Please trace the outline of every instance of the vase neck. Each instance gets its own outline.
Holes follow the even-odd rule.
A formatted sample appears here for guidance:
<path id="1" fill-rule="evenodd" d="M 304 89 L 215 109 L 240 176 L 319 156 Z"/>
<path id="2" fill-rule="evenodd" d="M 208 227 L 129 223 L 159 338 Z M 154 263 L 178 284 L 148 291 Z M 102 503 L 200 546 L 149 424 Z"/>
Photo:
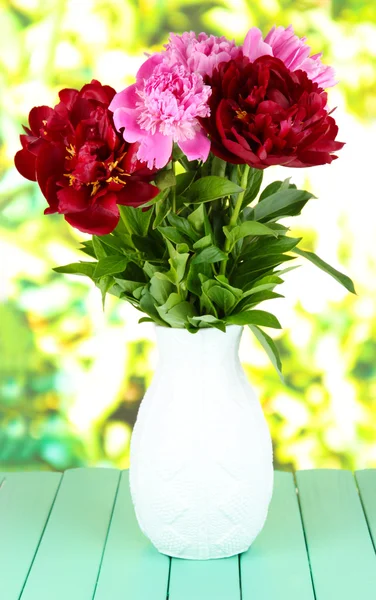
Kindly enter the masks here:
<path id="1" fill-rule="evenodd" d="M 197 333 L 193 334 L 184 329 L 161 327 L 156 327 L 157 337 L 157 344 L 159 352 L 159 361 L 160 365 L 168 363 L 170 366 L 178 364 L 191 367 L 197 365 L 209 367 L 211 364 L 218 366 L 223 360 L 238 360 L 238 355 L 240 340 L 243 328 L 239 326 L 231 326 L 227 328 L 225 333 L 213 328 L 200 329 Z"/>

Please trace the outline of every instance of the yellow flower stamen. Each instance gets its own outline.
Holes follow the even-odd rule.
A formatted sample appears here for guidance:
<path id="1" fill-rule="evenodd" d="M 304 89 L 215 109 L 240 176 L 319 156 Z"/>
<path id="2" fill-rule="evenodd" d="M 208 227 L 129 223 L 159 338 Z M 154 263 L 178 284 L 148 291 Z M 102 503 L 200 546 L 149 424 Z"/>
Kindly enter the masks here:
<path id="1" fill-rule="evenodd" d="M 244 120 L 247 116 L 247 112 L 243 110 L 238 110 L 237 112 L 236 110 L 236 115 L 240 120 Z"/>
<path id="2" fill-rule="evenodd" d="M 76 151 L 73 145 L 71 143 L 66 149 L 68 154 L 66 157 L 67 160 L 70 160 L 75 156 L 76 152 Z"/>

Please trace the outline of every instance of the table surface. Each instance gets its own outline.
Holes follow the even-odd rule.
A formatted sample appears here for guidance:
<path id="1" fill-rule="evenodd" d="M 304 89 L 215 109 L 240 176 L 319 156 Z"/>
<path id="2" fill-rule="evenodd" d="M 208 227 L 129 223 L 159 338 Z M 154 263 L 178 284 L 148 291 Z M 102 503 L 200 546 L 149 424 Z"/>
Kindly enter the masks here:
<path id="1" fill-rule="evenodd" d="M 0 600 L 167 600 L 297 600 L 376 600 L 376 469 L 359 471 L 354 474 L 343 470 L 311 470 L 294 473 L 276 472 L 274 493 L 265 527 L 248 552 L 231 558 L 207 561 L 190 561 L 170 558 L 158 553 L 140 531 L 136 522 L 129 493 L 128 472 L 111 469 L 75 469 L 64 472 L 0 473 Z"/>

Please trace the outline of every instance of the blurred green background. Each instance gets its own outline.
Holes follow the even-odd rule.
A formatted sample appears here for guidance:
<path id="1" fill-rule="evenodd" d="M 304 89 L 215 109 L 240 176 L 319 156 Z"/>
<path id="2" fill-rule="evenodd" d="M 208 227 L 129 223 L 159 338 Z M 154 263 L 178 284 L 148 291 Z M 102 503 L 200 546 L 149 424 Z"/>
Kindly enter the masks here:
<path id="1" fill-rule="evenodd" d="M 300 36 L 307 36 L 313 52 L 324 51 L 324 61 L 335 67 L 340 84 L 330 92 L 329 102 L 340 128 L 339 139 L 347 143 L 334 165 L 304 170 L 269 169 L 265 175 L 267 181 L 291 175 L 295 184 L 307 186 L 317 197 L 292 224 L 294 234 L 305 235 L 305 249 L 313 249 L 330 263 L 347 272 L 355 280 L 358 296 L 352 296 L 309 263 L 291 273 L 283 288 L 286 298 L 264 308 L 274 310 L 285 329 L 275 337 L 283 358 L 287 386 L 282 385 L 256 341 L 245 331 L 241 347 L 241 360 L 261 399 L 274 439 L 276 468 L 340 467 L 353 469 L 376 466 L 376 201 L 374 184 L 376 123 L 376 4 L 363 0 L 103 0 L 0 0 L 0 442 L 0 470 L 61 469 L 85 465 L 128 467 L 130 435 L 140 401 L 152 376 L 156 358 L 153 326 L 136 324 L 140 313 L 110 297 L 103 315 L 99 291 L 83 279 L 55 274 L 50 267 L 78 260 L 77 245 L 85 236 L 70 228 L 60 216 L 42 216 L 46 204 L 36 185 L 23 180 L 13 168 L 13 156 L 19 147 L 20 123 L 25 123 L 31 106 L 43 104 L 55 105 L 61 87 L 80 87 L 93 77 L 120 90 L 131 82 L 145 52 L 160 49 L 170 31 L 196 30 L 235 38 L 240 44 L 249 27 L 257 25 L 266 33 L 273 24 L 292 25 Z"/>

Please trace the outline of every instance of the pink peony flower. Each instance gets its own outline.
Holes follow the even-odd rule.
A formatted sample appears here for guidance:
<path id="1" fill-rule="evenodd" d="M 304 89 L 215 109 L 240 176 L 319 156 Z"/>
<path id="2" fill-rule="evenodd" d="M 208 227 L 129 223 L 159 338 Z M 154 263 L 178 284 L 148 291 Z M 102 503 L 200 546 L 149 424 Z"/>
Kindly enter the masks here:
<path id="1" fill-rule="evenodd" d="M 243 54 L 253 61 L 259 57 L 268 54 L 280 59 L 290 71 L 302 70 L 306 72 L 310 80 L 316 83 L 324 89 L 335 85 L 334 71 L 332 67 L 322 64 L 321 59 L 322 53 L 309 56 L 311 48 L 306 44 L 306 38 L 299 39 L 294 33 L 292 26 L 286 28 L 282 27 L 273 27 L 263 41 L 261 31 L 255 27 L 250 29 L 245 39 L 243 47 Z"/>
<path id="2" fill-rule="evenodd" d="M 240 52 L 240 48 L 236 46 L 234 41 L 229 41 L 225 36 L 217 37 L 213 35 L 208 36 L 205 32 L 197 35 L 192 31 L 183 33 L 182 35 L 170 34 L 169 42 L 165 46 L 164 60 L 168 65 L 179 64 L 184 66 L 191 72 L 199 73 L 203 76 L 207 75 L 211 77 L 214 69 L 222 62 L 226 62 L 237 57 Z"/>
<path id="3" fill-rule="evenodd" d="M 164 52 L 152 56 L 142 65 L 137 74 L 136 83 L 116 95 L 108 108 L 114 113 L 114 123 L 118 130 L 124 127 L 123 138 L 130 143 L 138 141 L 140 145 L 137 155 L 138 159 L 146 162 L 149 168 L 163 168 L 170 159 L 174 141 L 190 160 L 206 160 L 210 149 L 210 142 L 197 119 L 209 115 L 208 99 L 211 93 L 210 86 L 204 85 L 202 76 L 188 71 L 184 66 L 177 63 L 171 66 L 164 62 Z"/>

